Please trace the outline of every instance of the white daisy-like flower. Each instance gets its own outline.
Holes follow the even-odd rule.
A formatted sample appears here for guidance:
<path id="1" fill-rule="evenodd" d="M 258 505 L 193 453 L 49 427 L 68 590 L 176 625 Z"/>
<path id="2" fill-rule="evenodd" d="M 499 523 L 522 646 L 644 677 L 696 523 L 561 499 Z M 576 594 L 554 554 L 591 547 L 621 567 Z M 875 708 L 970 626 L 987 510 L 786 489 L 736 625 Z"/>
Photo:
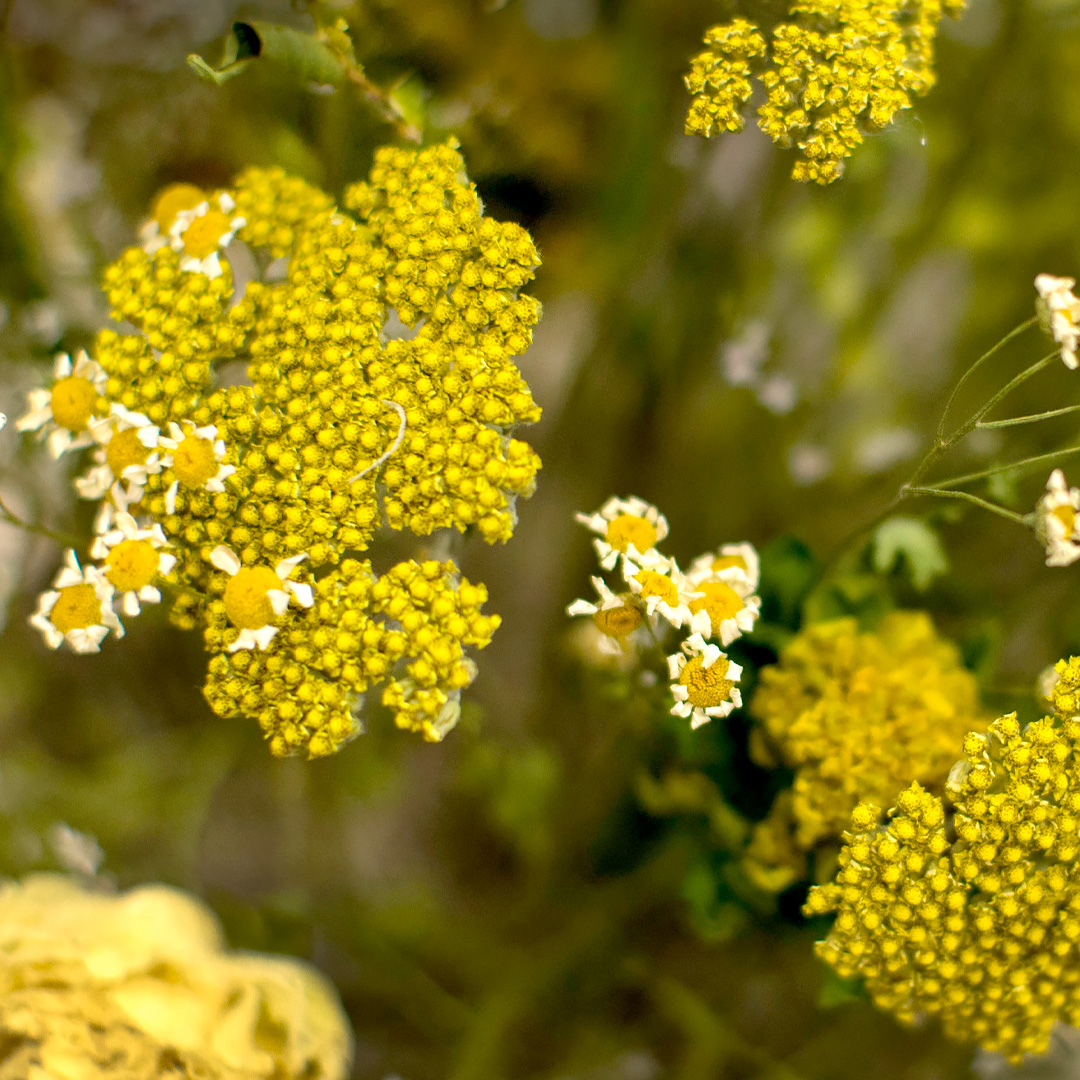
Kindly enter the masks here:
<path id="1" fill-rule="evenodd" d="M 574 600 L 567 608 L 567 614 L 573 616 L 590 616 L 594 624 L 603 636 L 598 643 L 599 650 L 610 655 L 622 652 L 629 636 L 645 623 L 645 617 L 640 607 L 629 594 L 614 594 L 600 577 L 592 577 L 591 581 L 599 597 L 598 602 L 591 602 L 581 599 Z"/>
<path id="2" fill-rule="evenodd" d="M 1077 354 L 1080 343 L 1080 300 L 1071 292 L 1076 284 L 1075 278 L 1059 277 L 1048 274 L 1039 274 L 1035 280 L 1035 286 L 1044 305 L 1049 324 L 1049 329 L 1055 341 L 1061 345 L 1061 358 L 1067 367 L 1074 370 L 1080 365 Z"/>
<path id="3" fill-rule="evenodd" d="M 1047 549 L 1046 565 L 1053 567 L 1067 566 L 1080 559 L 1080 488 L 1068 488 L 1062 469 L 1054 469 L 1047 482 L 1046 493 L 1040 500 L 1036 508 L 1035 525 L 1037 536 Z"/>
<path id="4" fill-rule="evenodd" d="M 94 453 L 94 463 L 85 475 L 75 478 L 74 485 L 80 497 L 97 500 L 109 493 L 116 506 L 122 510 L 142 498 L 147 476 L 162 471 L 160 455 L 155 448 L 160 430 L 143 414 L 128 410 L 121 404 L 113 403 L 110 408 L 110 415 L 90 421 L 89 429 L 98 446 Z"/>
<path id="5" fill-rule="evenodd" d="M 625 555 L 640 566 L 645 567 L 658 556 L 655 546 L 668 535 L 668 523 L 657 507 L 633 496 L 625 499 L 614 497 L 608 500 L 598 512 L 591 514 L 577 513 L 574 518 L 600 536 L 594 543 L 601 566 L 608 570 L 614 568 L 620 555 Z"/>
<path id="6" fill-rule="evenodd" d="M 91 548 L 91 556 L 105 562 L 101 569 L 105 578 L 121 596 L 121 609 L 126 616 L 133 617 L 141 613 L 140 603 L 160 603 L 161 593 L 153 583 L 156 577 L 167 575 L 176 564 L 176 557 L 163 549 L 167 547 L 168 541 L 160 525 L 156 523 L 147 528 L 140 528 L 130 513 L 120 511 L 115 516 L 115 527 L 96 537 Z"/>
<path id="7" fill-rule="evenodd" d="M 724 717 L 743 704 L 737 684 L 742 674 L 741 666 L 732 662 L 717 646 L 706 641 L 701 635 L 693 634 L 683 642 L 679 652 L 668 657 L 669 674 L 672 681 L 671 688 L 675 703 L 671 710 L 672 715 L 691 718 L 691 728 L 696 729 L 716 717 Z"/>
<path id="8" fill-rule="evenodd" d="M 198 206 L 207 202 L 207 196 L 201 189 L 191 184 L 182 182 L 172 184 L 161 190 L 155 200 L 151 218 L 139 228 L 139 237 L 143 248 L 148 254 L 152 254 L 159 249 L 168 245 L 170 230 L 179 213 L 186 211 L 193 211 Z"/>
<path id="9" fill-rule="evenodd" d="M 81 567 L 74 551 L 69 549 L 65 557 L 65 565 L 54 580 L 52 589 L 41 594 L 36 612 L 27 621 L 42 633 L 48 646 L 55 650 L 65 639 L 76 653 L 98 653 L 101 643 L 111 630 L 116 637 L 124 636 L 124 629 L 112 607 L 114 588 L 98 567 Z"/>
<path id="10" fill-rule="evenodd" d="M 646 613 L 649 617 L 660 615 L 674 627 L 679 628 L 689 623 L 692 616 L 689 606 L 690 599 L 696 595 L 692 584 L 680 571 L 675 560 L 661 556 L 644 566 L 639 566 L 628 557 L 623 560 L 622 573 L 631 591 L 645 607 Z"/>
<path id="11" fill-rule="evenodd" d="M 69 354 L 59 354 L 55 360 L 53 386 L 49 389 L 36 389 L 28 393 L 29 411 L 14 423 L 19 432 L 36 431 L 39 439 L 47 436 L 51 455 L 57 459 L 66 451 L 79 449 L 93 445 L 94 439 L 88 427 L 95 416 L 98 400 L 104 392 L 107 381 L 106 372 L 81 349 L 73 362 Z"/>
<path id="12" fill-rule="evenodd" d="M 744 581 L 737 578 L 726 580 L 710 578 L 693 583 L 693 592 L 687 601 L 690 614 L 689 625 L 692 632 L 706 638 L 719 638 L 722 645 L 727 646 L 745 633 L 751 632 L 760 613 L 761 602 Z"/>
<path id="13" fill-rule="evenodd" d="M 210 278 L 217 278 L 222 272 L 220 254 L 232 240 L 239 229 L 247 222 L 242 216 L 231 216 L 236 204 L 228 194 L 221 192 L 191 209 L 178 211 L 169 230 L 170 245 L 181 255 L 179 264 L 181 270 L 201 273 Z"/>
<path id="14" fill-rule="evenodd" d="M 167 514 L 175 513 L 176 498 L 180 484 L 189 490 L 203 489 L 213 493 L 225 491 L 224 481 L 236 471 L 235 466 L 223 464 L 226 453 L 226 443 L 217 438 L 217 426 L 196 427 L 190 420 L 181 423 L 169 422 L 169 436 L 151 434 L 147 429 L 141 429 L 140 437 L 149 448 L 152 444 L 159 451 L 161 467 L 172 469 L 175 478 L 166 492 L 165 501 Z"/>
<path id="15" fill-rule="evenodd" d="M 311 585 L 289 580 L 294 569 L 308 556 L 304 553 L 284 559 L 272 570 L 266 566 L 243 567 L 239 558 L 230 548 L 220 545 L 211 552 L 210 562 L 231 577 L 222 595 L 228 620 L 239 630 L 239 636 L 228 648 L 229 653 L 244 649 L 266 649 L 279 630 L 272 621 L 285 613 L 292 598 L 300 607 L 310 608 L 315 601 Z"/>
<path id="16" fill-rule="evenodd" d="M 725 544 L 717 552 L 704 554 L 694 559 L 687 573 L 687 577 L 692 581 L 718 580 L 725 581 L 737 580 L 746 584 L 752 592 L 757 590 L 760 577 L 760 562 L 758 554 L 753 545 L 747 542 L 732 544 Z"/>

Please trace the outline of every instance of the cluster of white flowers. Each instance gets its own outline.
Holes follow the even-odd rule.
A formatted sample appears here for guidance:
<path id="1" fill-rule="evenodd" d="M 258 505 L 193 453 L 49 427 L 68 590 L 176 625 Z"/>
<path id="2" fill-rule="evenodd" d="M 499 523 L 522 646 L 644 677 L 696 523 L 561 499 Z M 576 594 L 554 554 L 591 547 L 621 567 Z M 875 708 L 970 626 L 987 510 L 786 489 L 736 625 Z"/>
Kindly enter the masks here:
<path id="1" fill-rule="evenodd" d="M 47 440 L 53 456 L 93 447 L 91 466 L 73 481 L 81 497 L 102 502 L 89 555 L 97 564 L 84 566 L 70 549 L 51 589 L 42 593 L 30 621 L 54 650 L 65 641 L 78 653 L 96 652 L 110 632 L 119 638 L 125 632 L 118 616 L 135 617 L 143 604 L 162 601 L 158 585 L 178 562 L 159 523 L 140 522 L 128 511 L 142 501 L 147 477 L 168 468 L 175 478 L 165 493 L 166 511 L 173 514 L 178 491 L 219 493 L 236 467 L 225 463 L 226 447 L 214 425 L 199 427 L 189 421 L 169 424 L 166 435 L 143 414 L 113 402 L 105 411 L 105 371 L 83 351 L 73 359 L 65 353 L 57 357 L 52 387 L 29 392 L 29 411 L 14 423 L 17 429 Z M 232 648 L 266 648 L 277 631 L 272 622 L 292 600 L 301 607 L 312 606 L 312 588 L 287 579 L 304 556 L 287 559 L 260 577 L 258 569 L 241 569 L 237 555 L 221 545 L 211 554 L 211 562 L 231 575 L 224 597 L 227 608 L 241 617 L 242 634 Z"/>
<path id="2" fill-rule="evenodd" d="M 577 515 L 577 520 L 597 534 L 594 544 L 602 570 L 618 572 L 622 580 L 615 589 L 600 576 L 591 578 L 599 598 L 594 601 L 576 600 L 566 609 L 571 616 L 589 616 L 599 634 L 598 648 L 614 654 L 641 647 L 650 641 L 662 646 L 672 629 L 687 634 L 667 660 L 674 702 L 672 714 L 689 718 L 695 728 L 742 705 L 738 682 L 743 671 L 721 649 L 752 629 L 760 611 L 758 554 L 750 543 L 729 544 L 695 559 L 684 573 L 674 559 L 659 552 L 658 545 L 668 534 L 668 523 L 656 507 L 637 497 L 610 498 L 597 513 Z"/>
<path id="3" fill-rule="evenodd" d="M 1034 281 L 1041 301 L 1041 312 L 1044 316 L 1054 340 L 1061 345 L 1061 358 L 1067 367 L 1076 370 L 1080 363 L 1076 354 L 1080 348 L 1080 300 L 1071 292 L 1076 284 L 1075 278 L 1059 277 L 1048 274 L 1039 274 Z"/>

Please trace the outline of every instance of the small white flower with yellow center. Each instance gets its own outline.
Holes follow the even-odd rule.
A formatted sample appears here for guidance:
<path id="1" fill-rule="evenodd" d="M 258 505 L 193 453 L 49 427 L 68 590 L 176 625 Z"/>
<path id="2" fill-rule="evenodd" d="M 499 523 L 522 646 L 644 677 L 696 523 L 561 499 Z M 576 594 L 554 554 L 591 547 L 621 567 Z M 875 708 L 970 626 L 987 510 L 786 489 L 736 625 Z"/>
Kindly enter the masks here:
<path id="1" fill-rule="evenodd" d="M 1067 367 L 1075 370 L 1080 364 L 1077 357 L 1077 351 L 1080 345 L 1080 300 L 1071 292 L 1076 284 L 1075 278 L 1059 277 L 1048 274 L 1039 274 L 1035 280 L 1035 286 L 1040 296 L 1049 325 L 1049 330 L 1055 341 L 1061 345 L 1061 358 Z"/>
<path id="2" fill-rule="evenodd" d="M 599 512 L 591 514 L 577 513 L 575 519 L 600 536 L 593 542 L 602 568 L 609 570 L 614 568 L 621 554 L 642 566 L 646 566 L 657 556 L 656 545 L 668 535 L 668 522 L 656 507 L 637 497 L 623 499 L 614 496 L 606 502 Z"/>
<path id="3" fill-rule="evenodd" d="M 170 231 L 179 213 L 186 211 L 192 211 L 201 204 L 207 202 L 207 196 L 200 188 L 188 183 L 181 182 L 169 185 L 160 191 L 154 203 L 150 219 L 139 229 L 139 236 L 144 250 L 150 255 L 168 244 Z"/>
<path id="4" fill-rule="evenodd" d="M 37 431 L 39 439 L 47 435 L 50 452 L 57 459 L 67 450 L 76 450 L 92 445 L 94 440 L 88 426 L 97 414 L 98 402 L 106 387 L 107 376 L 103 369 L 81 349 L 73 362 L 69 354 L 59 354 L 55 361 L 53 386 L 49 389 L 39 389 L 28 392 L 29 411 L 16 421 L 16 429 L 21 432 Z"/>
<path id="5" fill-rule="evenodd" d="M 160 525 L 154 524 L 148 528 L 140 528 L 130 513 L 118 512 L 115 517 L 116 527 L 95 538 L 90 554 L 96 559 L 104 559 L 104 566 L 100 568 L 105 578 L 121 596 L 121 609 L 126 616 L 135 617 L 141 613 L 140 603 L 160 603 L 161 593 L 153 583 L 157 577 L 167 575 L 176 564 L 176 557 L 162 549 L 167 546 L 167 539 Z"/>
<path id="6" fill-rule="evenodd" d="M 124 630 L 112 607 L 114 589 L 98 568 L 91 566 L 82 569 L 73 550 L 69 549 L 65 557 L 66 565 L 54 580 L 52 589 L 41 594 L 36 612 L 27 621 L 42 633 L 48 646 L 55 650 L 65 639 L 76 653 L 94 653 L 99 651 L 101 643 L 111 630 L 116 637 L 123 637 Z"/>
<path id="7" fill-rule="evenodd" d="M 686 575 L 694 581 L 713 580 L 729 581 L 736 580 L 745 583 L 751 592 L 756 591 L 760 577 L 760 562 L 758 554 L 753 545 L 746 542 L 724 545 L 715 553 L 707 553 L 694 559 Z"/>
<path id="8" fill-rule="evenodd" d="M 229 653 L 244 649 L 266 649 L 279 630 L 272 622 L 286 612 L 291 598 L 301 607 L 310 608 L 314 602 L 314 593 L 310 585 L 289 580 L 293 570 L 308 556 L 304 553 L 282 560 L 273 570 L 266 566 L 244 567 L 236 554 L 228 547 L 220 545 L 211 552 L 210 563 L 230 576 L 223 595 L 226 617 L 240 632 L 238 637 L 228 648 Z"/>
<path id="9" fill-rule="evenodd" d="M 677 628 L 689 623 L 691 616 L 688 604 L 691 597 L 695 595 L 693 587 L 679 569 L 675 560 L 660 556 L 646 566 L 639 566 L 627 558 L 623 560 L 622 573 L 631 591 L 645 607 L 646 613 L 650 618 L 658 614 Z"/>
<path id="10" fill-rule="evenodd" d="M 1055 469 L 1046 484 L 1047 491 L 1036 507 L 1035 527 L 1037 536 L 1047 549 L 1046 565 L 1053 567 L 1068 566 L 1080 558 L 1080 489 L 1068 487 L 1061 469 Z"/>
<path id="11" fill-rule="evenodd" d="M 599 601 L 595 603 L 580 599 L 574 601 L 567 607 L 567 614 L 573 616 L 588 615 L 602 635 L 597 644 L 599 651 L 609 655 L 621 653 L 625 648 L 628 637 L 645 623 L 645 617 L 640 607 L 634 600 L 631 594 L 614 594 L 601 578 L 592 576 L 591 580 L 599 596 Z"/>
<path id="12" fill-rule="evenodd" d="M 244 217 L 230 216 L 236 205 L 229 195 L 223 192 L 191 209 L 178 211 L 169 230 L 170 242 L 173 249 L 181 254 L 179 265 L 181 270 L 201 273 L 210 278 L 216 278 L 222 274 L 220 255 L 246 221 Z"/>
<path id="13" fill-rule="evenodd" d="M 722 645 L 727 646 L 743 634 L 751 631 L 760 613 L 761 602 L 744 581 L 737 578 L 718 580 L 710 576 L 704 580 L 690 578 L 694 591 L 687 602 L 691 616 L 689 623 L 692 632 L 706 638 L 719 638 Z"/>
<path id="14" fill-rule="evenodd" d="M 691 718 L 691 728 L 696 729 L 716 717 L 725 717 L 742 704 L 741 693 L 736 685 L 742 674 L 742 667 L 734 663 L 716 646 L 705 641 L 700 635 L 693 634 L 682 643 L 681 651 L 668 657 L 669 673 L 672 682 L 671 689 L 675 702 L 671 710 L 672 715 Z"/>
<path id="15" fill-rule="evenodd" d="M 147 476 L 161 471 L 160 454 L 150 449 L 150 442 L 156 443 L 159 431 L 144 414 L 133 412 L 113 402 L 109 416 L 91 421 L 90 432 L 99 445 L 94 454 L 94 464 L 84 476 L 75 479 L 74 484 L 79 496 L 88 499 L 100 499 L 109 491 L 115 505 L 122 510 L 141 499 Z M 126 489 L 120 481 L 127 481 Z"/>
<path id="16" fill-rule="evenodd" d="M 175 513 L 176 498 L 180 484 L 190 491 L 201 489 L 214 493 L 225 491 L 224 481 L 236 471 L 235 467 L 223 463 L 226 453 L 226 444 L 217 438 L 217 426 L 196 427 L 191 421 L 182 421 L 183 426 L 174 422 L 169 423 L 169 436 L 154 436 L 145 428 L 140 433 L 140 438 L 149 449 L 152 442 L 161 453 L 160 462 L 162 467 L 172 469 L 175 478 L 165 494 L 166 512 L 171 515 Z"/>

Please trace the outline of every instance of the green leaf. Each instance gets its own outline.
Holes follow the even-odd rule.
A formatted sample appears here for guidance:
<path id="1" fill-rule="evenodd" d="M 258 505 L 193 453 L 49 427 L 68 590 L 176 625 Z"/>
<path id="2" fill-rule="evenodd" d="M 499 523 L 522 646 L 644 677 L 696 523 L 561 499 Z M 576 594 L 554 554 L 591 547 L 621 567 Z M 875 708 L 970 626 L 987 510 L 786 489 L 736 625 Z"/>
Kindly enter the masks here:
<path id="1" fill-rule="evenodd" d="M 219 85 L 240 74 L 256 60 L 262 60 L 278 66 L 293 77 L 305 82 L 339 87 L 346 81 L 348 66 L 347 58 L 316 35 L 280 25 L 258 21 L 233 23 L 232 33 L 226 42 L 224 58 L 216 69 L 197 54 L 188 54 L 187 64 L 202 78 Z"/>
<path id="2" fill-rule="evenodd" d="M 904 516 L 896 516 L 886 520 L 875 530 L 871 543 L 873 569 L 882 574 L 890 573 L 900 561 L 906 568 L 912 584 L 919 591 L 924 591 L 934 579 L 946 573 L 949 567 L 948 560 L 937 534 L 923 519 Z"/>
<path id="3" fill-rule="evenodd" d="M 801 541 L 790 535 L 776 539 L 763 548 L 760 554 L 761 570 L 762 621 L 770 623 L 780 623 L 793 628 L 797 627 L 799 610 L 805 596 L 813 584 L 819 570 L 818 563 L 810 549 Z"/>

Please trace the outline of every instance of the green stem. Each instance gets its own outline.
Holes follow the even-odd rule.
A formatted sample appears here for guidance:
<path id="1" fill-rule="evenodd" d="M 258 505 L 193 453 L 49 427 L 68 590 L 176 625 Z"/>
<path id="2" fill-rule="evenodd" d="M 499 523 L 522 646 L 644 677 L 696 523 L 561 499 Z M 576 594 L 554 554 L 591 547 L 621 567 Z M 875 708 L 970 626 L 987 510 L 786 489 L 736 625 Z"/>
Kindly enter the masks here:
<path id="1" fill-rule="evenodd" d="M 1009 342 L 1026 330 L 1037 323 L 1037 317 L 1032 317 L 1019 325 L 1011 331 L 974 362 L 961 377 L 955 386 L 946 404 L 938 426 L 936 442 L 940 445 L 944 445 L 945 441 L 944 431 L 949 411 L 960 389 L 973 374 L 988 360 Z"/>
<path id="2" fill-rule="evenodd" d="M 992 397 L 960 430 L 964 434 L 973 429 L 978 422 L 997 404 L 1016 388 L 1050 364 L 1059 359 L 1061 353 L 1056 351 L 1044 357 L 1017 375 Z M 963 436 L 958 433 L 952 441 Z"/>
<path id="3" fill-rule="evenodd" d="M 1030 518 L 1012 511 L 967 492 L 960 491 L 944 490 L 934 487 L 908 487 L 908 493 L 912 495 L 929 495 L 966 501 L 1023 526 L 1028 527 L 1031 523 Z"/>
<path id="4" fill-rule="evenodd" d="M 47 537 L 63 547 L 69 547 L 73 548 L 77 546 L 77 541 L 70 537 L 24 519 L 9 508 L 0 497 L 0 513 L 7 522 L 28 532 Z"/>
<path id="5" fill-rule="evenodd" d="M 994 421 L 977 421 L 976 428 L 984 430 L 1009 427 L 1032 423 L 1080 411 L 1080 405 L 1073 405 L 1034 414 Z"/>
<path id="6" fill-rule="evenodd" d="M 1030 466 L 1040 465 L 1053 459 L 1074 453 L 1080 452 L 1080 446 L 1073 446 L 1023 459 L 1018 461 L 935 482 L 927 487 L 939 491 L 949 489 L 961 484 L 1016 470 L 1026 469 Z"/>

